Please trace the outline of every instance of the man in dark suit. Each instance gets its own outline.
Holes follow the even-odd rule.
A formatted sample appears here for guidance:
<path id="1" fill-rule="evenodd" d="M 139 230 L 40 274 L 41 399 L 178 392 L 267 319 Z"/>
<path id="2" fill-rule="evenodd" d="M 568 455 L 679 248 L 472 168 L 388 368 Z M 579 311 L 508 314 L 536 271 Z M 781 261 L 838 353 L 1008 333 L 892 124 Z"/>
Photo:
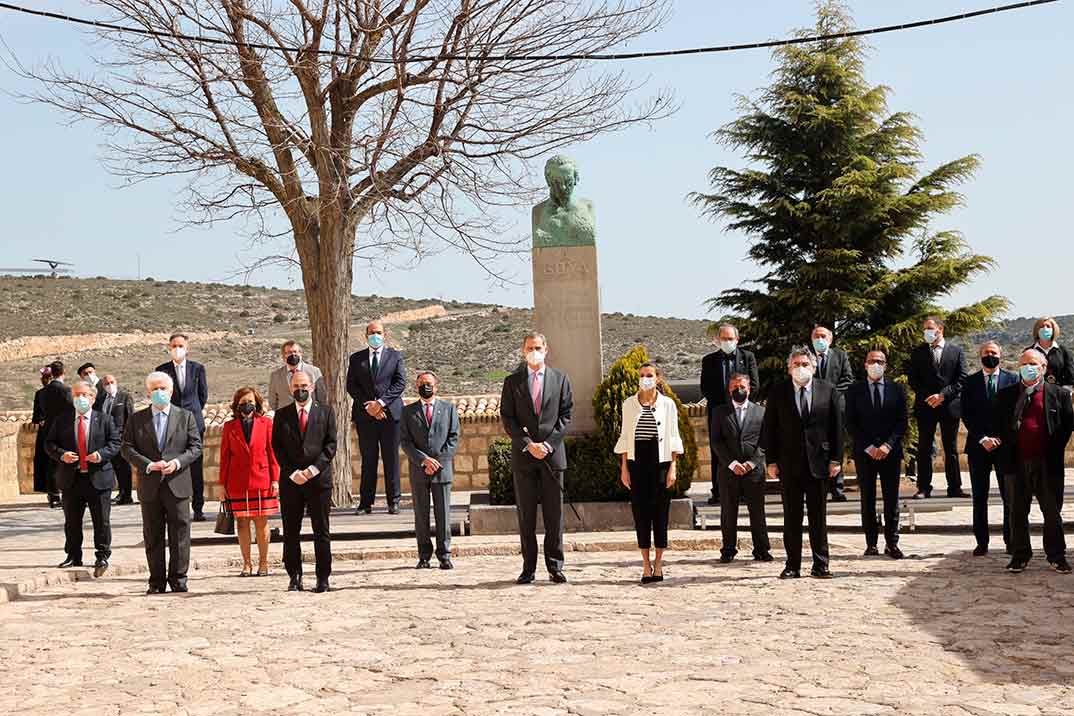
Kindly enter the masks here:
<path id="1" fill-rule="evenodd" d="M 810 346 L 813 350 L 817 361 L 817 370 L 816 377 L 834 385 L 838 393 L 841 407 L 845 412 L 845 397 L 848 389 L 854 380 L 849 358 L 844 351 L 834 346 L 834 334 L 830 328 L 817 324 L 812 331 Z M 842 470 L 830 484 L 831 490 L 830 494 L 832 501 L 843 502 L 847 500 L 845 493 L 844 476 Z"/>
<path id="2" fill-rule="evenodd" d="M 512 441 L 512 472 L 524 568 L 516 581 L 520 585 L 534 582 L 538 551 L 536 535 L 537 505 L 540 501 L 545 534 L 544 543 L 545 564 L 553 583 L 565 583 L 563 544 L 563 518 L 562 511 L 564 480 L 567 463 L 564 441 L 573 410 L 573 399 L 569 378 L 559 370 L 546 366 L 548 346 L 543 334 L 532 332 L 524 338 L 522 346 L 524 364 L 505 379 L 500 404 L 501 420 Z"/>
<path id="3" fill-rule="evenodd" d="M 749 376 L 751 389 L 756 390 L 759 385 L 759 375 L 755 355 L 749 351 L 738 348 L 739 336 L 737 328 L 730 324 L 721 324 L 717 330 L 716 340 L 719 350 L 706 355 L 702 361 L 700 381 L 701 392 L 706 399 L 710 434 L 712 427 L 712 420 L 717 407 L 728 402 L 728 387 L 731 376 L 740 373 Z M 712 462 L 711 479 L 711 491 L 708 503 L 712 505 L 719 504 L 720 495 L 716 454 L 710 445 Z"/>
<path id="4" fill-rule="evenodd" d="M 903 452 L 903 441 L 908 425 L 908 400 L 903 387 L 886 378 L 887 359 L 884 351 L 872 350 L 867 354 L 865 362 L 866 379 L 853 384 L 847 392 L 845 417 L 848 430 L 853 438 L 853 450 L 860 490 L 862 527 L 866 538 L 865 556 L 877 556 L 878 533 L 876 507 L 877 480 L 879 479 L 882 494 L 885 547 L 884 553 L 895 560 L 904 556 L 898 545 L 899 505 L 899 490 Z"/>
<path id="5" fill-rule="evenodd" d="M 57 463 L 56 480 L 62 492 L 65 523 L 65 559 L 59 567 L 82 566 L 83 523 L 86 507 L 90 512 L 93 528 L 95 554 L 94 577 L 100 577 L 106 572 L 111 551 L 110 507 L 114 476 L 111 461 L 119 452 L 121 439 L 109 415 L 92 409 L 96 391 L 89 382 L 79 381 L 72 386 L 73 409 L 53 423 L 45 443 L 48 454 Z"/>
<path id="6" fill-rule="evenodd" d="M 973 527 L 976 543 L 973 555 L 982 556 L 988 553 L 989 535 L 988 505 L 991 475 L 994 469 L 1003 506 L 1003 539 L 1006 550 L 1010 550 L 1010 531 L 1009 506 L 1004 473 L 999 450 L 999 426 L 995 419 L 995 403 L 998 392 L 1019 382 L 1018 373 L 1001 369 L 1002 349 L 998 343 L 990 341 L 980 346 L 979 353 L 982 369 L 968 376 L 961 395 L 961 416 L 967 430 L 966 451 L 969 466 L 973 504 Z"/>
<path id="7" fill-rule="evenodd" d="M 111 374 L 106 374 L 101 382 L 93 409 L 111 417 L 118 435 L 122 436 L 125 424 L 134 411 L 133 399 L 128 391 L 119 389 L 117 378 Z M 112 504 L 119 505 L 133 504 L 133 487 L 130 465 L 117 453 L 111 462 L 118 487 L 118 495 Z"/>
<path id="8" fill-rule="evenodd" d="M 1067 560 L 1063 523 L 1052 482 L 1054 475 L 1063 472 L 1063 456 L 1074 427 L 1074 411 L 1068 393 L 1058 385 L 1046 382 L 1047 358 L 1040 352 L 1032 348 L 1024 351 L 1020 358 L 1020 383 L 999 391 L 996 400 L 995 419 L 999 429 L 999 442 L 1010 507 L 1011 560 L 1006 569 L 1015 573 L 1024 571 L 1032 556 L 1029 532 L 1029 514 L 1032 498 L 1036 498 L 1044 519 L 1044 547 L 1048 561 L 1057 572 L 1070 575 L 1071 568 Z"/>
<path id="9" fill-rule="evenodd" d="M 280 498 L 284 537 L 284 562 L 289 578 L 288 591 L 303 591 L 303 564 L 300 537 L 303 517 L 308 511 L 314 538 L 316 585 L 313 591 L 319 593 L 330 591 L 329 581 L 332 565 L 330 525 L 329 521 L 333 475 L 332 464 L 337 448 L 336 419 L 332 408 L 313 400 L 314 382 L 310 375 L 298 370 L 291 378 L 293 402 L 279 409 L 275 414 L 272 435 L 272 447 L 280 468 Z"/>
<path id="10" fill-rule="evenodd" d="M 375 320 L 366 326 L 367 348 L 351 355 L 347 375 L 347 391 L 353 400 L 352 419 L 356 427 L 361 458 L 360 498 L 354 514 L 371 513 L 376 495 L 378 458 L 383 465 L 386 498 L 390 514 L 398 514 L 400 497 L 399 456 L 400 441 L 399 426 L 403 406 L 402 397 L 406 382 L 403 356 L 397 351 L 385 345 L 386 333 L 383 323 Z"/>
<path id="11" fill-rule="evenodd" d="M 753 546 L 753 556 L 756 561 L 772 561 L 764 506 L 765 478 L 765 453 L 760 444 L 765 408 L 749 400 L 750 380 L 746 374 L 734 374 L 728 383 L 730 401 L 717 407 L 711 421 L 710 440 L 718 459 L 717 467 L 720 492 L 722 543 L 720 562 L 731 563 L 737 553 L 737 526 L 740 500 L 744 499 L 748 508 Z"/>
<path id="12" fill-rule="evenodd" d="M 49 365 L 52 381 L 44 387 L 42 396 L 43 420 L 40 429 L 46 437 L 57 419 L 68 414 L 72 409 L 72 397 L 70 388 L 65 384 L 65 369 L 62 361 L 56 360 Z M 61 505 L 60 491 L 56 481 L 56 465 L 50 461 L 50 466 L 45 480 L 50 507 Z"/>
<path id="13" fill-rule="evenodd" d="M 167 585 L 175 593 L 187 592 L 187 572 L 189 567 L 192 482 L 191 467 L 202 455 L 201 433 L 194 414 L 173 404 L 173 385 L 171 375 L 156 370 L 146 377 L 146 389 L 151 405 L 132 414 L 124 428 L 122 454 L 139 476 L 138 494 L 143 524 L 143 537 L 149 571 L 148 595 L 163 594 Z M 165 563 L 165 529 L 170 559 Z"/>
<path id="14" fill-rule="evenodd" d="M 188 359 L 188 337 L 182 333 L 174 333 L 169 340 L 169 350 L 172 360 L 157 367 L 157 371 L 165 373 L 171 377 L 173 385 L 172 403 L 193 415 L 199 431 L 199 436 L 203 441 L 205 428 L 203 411 L 208 399 L 208 388 L 205 368 L 202 364 Z M 192 484 L 192 497 L 193 521 L 205 521 L 203 512 L 204 498 L 203 460 L 200 455 L 190 467 L 190 473 Z"/>
<path id="15" fill-rule="evenodd" d="M 961 471 L 958 456 L 957 440 L 960 415 L 960 397 L 967 373 L 962 349 L 945 341 L 943 320 L 931 316 L 923 322 L 924 342 L 915 348 L 910 355 L 908 376 L 909 384 L 915 395 L 914 412 L 918 430 L 917 461 L 917 489 L 914 499 L 928 498 L 932 491 L 933 456 L 936 427 L 939 426 L 944 454 L 948 497 L 969 497 L 961 488 Z"/>
<path id="16" fill-rule="evenodd" d="M 460 424 L 456 408 L 452 402 L 436 399 L 439 384 L 437 376 L 429 370 L 417 374 L 416 385 L 420 399 L 404 408 L 401 423 L 401 444 L 409 462 L 411 491 L 414 503 L 415 529 L 419 553 L 417 568 L 429 568 L 434 549 L 430 536 L 430 499 L 435 514 L 436 536 L 436 553 L 441 569 L 451 569 L 451 486 L 453 478 L 453 460 L 459 441 Z"/>
<path id="17" fill-rule="evenodd" d="M 813 353 L 803 346 L 793 349 L 788 359 L 790 379 L 773 388 L 766 405 L 762 435 L 769 477 L 781 479 L 783 493 L 784 521 L 783 534 L 787 560 L 780 579 L 800 577 L 802 541 L 803 498 L 808 512 L 810 541 L 813 561 L 811 575 L 820 578 L 831 578 L 826 521 L 828 482 L 840 472 L 843 453 L 843 421 L 837 392 L 832 384 L 814 379 L 816 367 Z"/>

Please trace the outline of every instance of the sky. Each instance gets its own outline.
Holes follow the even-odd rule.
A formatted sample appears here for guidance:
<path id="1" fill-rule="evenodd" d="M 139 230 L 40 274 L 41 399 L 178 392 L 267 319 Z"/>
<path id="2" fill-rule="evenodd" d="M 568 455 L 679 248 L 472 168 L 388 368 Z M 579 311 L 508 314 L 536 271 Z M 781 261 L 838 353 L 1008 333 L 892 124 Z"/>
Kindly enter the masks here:
<path id="1" fill-rule="evenodd" d="M 974 152 L 984 161 L 975 178 L 962 187 L 966 206 L 936 220 L 934 229 L 960 229 L 973 250 L 996 258 L 998 269 L 943 300 L 948 309 L 998 293 L 1012 300 L 1011 316 L 1074 313 L 1067 279 L 1074 254 L 1070 208 L 1074 197 L 1069 170 L 1074 164 L 1074 11 L 1069 1 L 952 24 L 870 37 L 867 80 L 891 86 L 890 110 L 914 112 L 925 137 L 923 170 Z M 711 141 L 711 132 L 735 118 L 735 95 L 753 93 L 767 83 L 773 64 L 768 50 L 621 63 L 630 76 L 646 80 L 651 93 L 669 87 L 682 107 L 673 117 L 568 149 L 580 168 L 578 194 L 596 203 L 600 285 L 603 311 L 686 318 L 707 317 L 704 300 L 759 275 L 759 268 L 745 259 L 748 241 L 705 218 L 687 201 L 688 192 L 707 189 L 707 172 L 715 165 L 742 167 L 742 156 Z M 101 164 L 103 136 L 92 124 L 73 124 L 52 108 L 20 102 L 10 94 L 28 87 L 0 65 L 0 114 L 7 137 L 6 171 L 0 173 L 0 196 L 4 196 L 3 267 L 27 266 L 42 254 L 74 262 L 77 275 L 135 279 L 140 274 L 160 279 L 235 282 L 234 273 L 254 257 L 238 227 L 222 223 L 211 229 L 179 229 L 174 201 L 181 184 L 165 179 L 127 188 Z M 667 24 L 629 49 L 661 49 L 726 44 L 784 37 L 796 28 L 813 25 L 813 0 L 677 0 Z M 412 270 L 355 269 L 354 293 L 531 306 L 528 258 L 506 258 L 501 266 L 515 281 L 507 285 L 492 283 L 469 256 L 445 254 L 431 257 Z M 92 37 L 75 27 L 0 11 L 0 37 L 22 62 L 33 65 L 55 58 L 71 69 L 88 71 Z M 1000 4 L 1000 0 L 907 0 L 898 3 L 857 0 L 849 3 L 859 28 L 937 17 Z M 269 267 L 249 278 L 256 285 L 301 288 L 298 272 Z M 92 17 L 97 10 L 81 0 L 25 0 L 29 6 Z M 530 207 L 520 206 L 507 217 L 517 222 L 516 232 L 528 232 Z"/>

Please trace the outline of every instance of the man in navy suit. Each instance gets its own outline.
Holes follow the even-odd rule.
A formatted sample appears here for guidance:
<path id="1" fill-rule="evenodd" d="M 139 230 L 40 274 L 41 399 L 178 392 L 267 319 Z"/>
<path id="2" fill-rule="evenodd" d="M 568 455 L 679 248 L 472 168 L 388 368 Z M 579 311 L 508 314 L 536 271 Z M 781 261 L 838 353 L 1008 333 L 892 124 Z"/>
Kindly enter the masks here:
<path id="1" fill-rule="evenodd" d="M 406 383 L 403 357 L 399 352 L 385 345 L 386 332 L 382 321 L 372 321 L 366 327 L 367 348 L 351 355 L 347 375 L 347 392 L 353 398 L 352 419 L 356 426 L 362 463 L 359 501 L 354 514 L 371 513 L 376 493 L 378 456 L 384 466 L 385 490 L 389 514 L 398 514 L 401 494 L 399 468 L 400 432 L 399 423 L 403 408 L 402 396 Z"/>
<path id="2" fill-rule="evenodd" d="M 910 353 L 908 377 L 910 386 L 915 394 L 914 413 L 918 428 L 917 465 L 917 490 L 914 499 L 928 498 L 932 493 L 933 451 L 936 429 L 939 425 L 944 455 L 948 497 L 969 497 L 961 488 L 961 470 L 958 457 L 957 441 L 960 412 L 960 399 L 966 376 L 965 359 L 961 348 L 945 341 L 943 321 L 935 317 L 927 317 L 922 324 L 924 341 Z"/>
<path id="3" fill-rule="evenodd" d="M 1003 538 L 1005 546 L 1009 549 L 1010 541 L 1009 511 L 1004 473 L 998 448 L 1000 429 L 994 417 L 996 398 L 999 391 L 1020 382 L 1018 374 L 1001 368 L 1002 348 L 994 340 L 981 345 L 979 352 L 982 369 L 967 377 L 961 401 L 962 420 L 967 429 L 966 452 L 969 465 L 973 502 L 973 529 L 976 541 L 974 556 L 987 555 L 989 541 L 988 522 L 988 502 L 991 474 L 994 469 L 1003 505 Z"/>
<path id="4" fill-rule="evenodd" d="M 192 413 L 195 419 L 200 436 L 203 442 L 205 429 L 203 410 L 208 398 L 208 391 L 205 368 L 202 364 L 187 359 L 188 335 L 181 333 L 174 333 L 169 340 L 169 350 L 172 360 L 157 367 L 156 371 L 168 374 L 173 382 L 172 404 Z M 203 513 L 204 494 L 203 460 L 200 456 L 189 466 L 193 489 L 191 504 L 193 521 L 202 521 L 206 519 Z"/>

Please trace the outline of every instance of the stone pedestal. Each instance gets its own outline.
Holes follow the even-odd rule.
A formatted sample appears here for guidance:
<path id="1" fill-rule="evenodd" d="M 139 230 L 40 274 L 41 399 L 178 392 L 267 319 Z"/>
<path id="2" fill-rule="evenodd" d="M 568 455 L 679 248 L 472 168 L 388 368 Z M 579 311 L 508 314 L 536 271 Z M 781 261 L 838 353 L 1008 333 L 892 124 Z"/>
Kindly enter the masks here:
<path id="1" fill-rule="evenodd" d="M 592 398 L 602 378 L 601 314 L 598 282 L 596 246 L 588 245 L 533 248 L 532 253 L 535 329 L 547 336 L 549 351 L 548 364 L 566 373 L 571 381 L 574 399 L 573 415 L 569 431 L 573 433 L 592 432 L 595 428 Z"/>

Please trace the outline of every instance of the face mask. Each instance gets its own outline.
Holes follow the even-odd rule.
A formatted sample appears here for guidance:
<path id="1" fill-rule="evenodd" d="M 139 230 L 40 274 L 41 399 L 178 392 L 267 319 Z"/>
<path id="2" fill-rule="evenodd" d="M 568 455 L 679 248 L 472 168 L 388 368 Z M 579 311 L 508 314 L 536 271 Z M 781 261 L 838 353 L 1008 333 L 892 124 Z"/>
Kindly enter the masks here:
<path id="1" fill-rule="evenodd" d="M 808 366 L 797 366 L 792 371 L 792 377 L 796 383 L 803 386 L 809 382 L 813 375 L 813 368 Z"/>
<path id="2" fill-rule="evenodd" d="M 867 365 L 867 372 L 869 377 L 874 380 L 878 380 L 884 376 L 886 368 L 886 366 L 882 364 L 871 363 Z"/>
<path id="3" fill-rule="evenodd" d="M 1040 368 L 1035 364 L 1025 364 L 1020 367 L 1019 373 L 1022 379 L 1025 383 L 1034 383 L 1040 378 Z"/>
<path id="4" fill-rule="evenodd" d="M 163 408 L 163 407 L 168 405 L 171 401 L 171 396 L 170 391 L 160 388 L 162 389 L 157 389 L 151 392 L 150 397 L 151 401 L 155 406 Z"/>
<path id="5" fill-rule="evenodd" d="M 301 361 L 301 357 L 297 354 L 291 354 L 286 357 L 286 363 L 291 366 L 295 366 L 299 365 Z"/>
<path id="6" fill-rule="evenodd" d="M 640 378 L 639 383 L 640 388 L 647 391 L 656 388 L 656 381 L 655 377 L 644 376 Z"/>
<path id="7" fill-rule="evenodd" d="M 370 348 L 374 349 L 378 349 L 382 347 L 384 340 L 382 335 L 374 333 L 367 336 L 367 342 Z"/>
<path id="8" fill-rule="evenodd" d="M 732 400 L 736 403 L 743 403 L 747 401 L 748 395 L 747 391 L 742 388 L 735 388 L 731 393 Z"/>
<path id="9" fill-rule="evenodd" d="M 110 396 L 115 397 L 118 391 L 118 385 L 114 383 L 105 386 L 105 390 Z"/>
<path id="10" fill-rule="evenodd" d="M 300 388 L 293 391 L 292 395 L 296 402 L 300 403 L 304 403 L 308 401 L 310 396 L 309 390 L 304 388 Z"/>
<path id="11" fill-rule="evenodd" d="M 84 380 L 89 383 L 95 387 L 99 382 L 99 377 L 95 374 L 88 374 Z"/>
<path id="12" fill-rule="evenodd" d="M 924 341 L 929 344 L 933 344 L 937 340 L 938 336 L 938 331 L 934 329 L 925 329 L 923 333 Z"/>
<path id="13" fill-rule="evenodd" d="M 817 338 L 812 340 L 812 344 L 816 352 L 821 353 L 826 352 L 829 347 L 829 341 L 824 338 Z"/>
<path id="14" fill-rule="evenodd" d="M 981 362 L 984 367 L 991 370 L 997 368 L 1000 364 L 1000 360 L 998 356 L 986 355 L 981 358 Z"/>
<path id="15" fill-rule="evenodd" d="M 240 413 L 246 416 L 250 416 L 254 413 L 256 409 L 256 405 L 253 403 L 242 403 L 238 406 Z"/>
<path id="16" fill-rule="evenodd" d="M 729 355 L 734 353 L 737 348 L 737 340 L 721 340 L 719 343 L 720 348 L 724 353 Z"/>
<path id="17" fill-rule="evenodd" d="M 73 404 L 76 411 L 81 415 L 83 415 L 89 411 L 92 406 L 92 404 L 88 397 L 81 395 L 73 399 Z"/>
<path id="18" fill-rule="evenodd" d="M 1053 338 L 1054 333 L 1052 327 L 1046 326 L 1039 329 L 1038 334 L 1040 340 L 1049 341 Z"/>
<path id="19" fill-rule="evenodd" d="M 425 383 L 418 387 L 418 392 L 421 397 L 427 400 L 432 398 L 434 394 L 434 388 L 432 384 Z"/>
<path id="20" fill-rule="evenodd" d="M 531 365 L 543 365 L 545 360 L 545 355 L 543 350 L 532 350 L 526 354 L 526 360 Z"/>
<path id="21" fill-rule="evenodd" d="M 174 360 L 180 362 L 185 358 L 186 354 L 186 347 L 174 347 L 170 349 L 170 353 L 173 359 Z"/>

